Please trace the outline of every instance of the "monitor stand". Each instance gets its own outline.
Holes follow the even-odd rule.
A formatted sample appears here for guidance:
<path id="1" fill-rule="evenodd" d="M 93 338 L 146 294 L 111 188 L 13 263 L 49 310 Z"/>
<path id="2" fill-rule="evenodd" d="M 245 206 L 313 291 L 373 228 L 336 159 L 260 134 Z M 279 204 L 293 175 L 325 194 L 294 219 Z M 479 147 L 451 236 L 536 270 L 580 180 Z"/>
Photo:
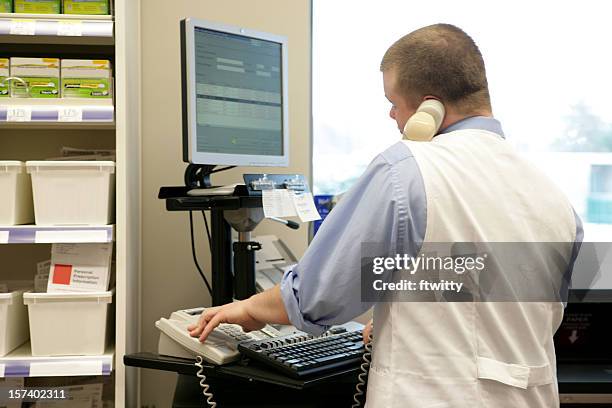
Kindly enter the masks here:
<path id="1" fill-rule="evenodd" d="M 218 168 L 214 165 L 202 164 L 196 164 L 190 163 L 185 170 L 184 179 L 185 185 L 194 189 L 209 189 L 213 187 L 210 178 L 212 174 L 234 168 L 235 166 L 229 166 Z"/>

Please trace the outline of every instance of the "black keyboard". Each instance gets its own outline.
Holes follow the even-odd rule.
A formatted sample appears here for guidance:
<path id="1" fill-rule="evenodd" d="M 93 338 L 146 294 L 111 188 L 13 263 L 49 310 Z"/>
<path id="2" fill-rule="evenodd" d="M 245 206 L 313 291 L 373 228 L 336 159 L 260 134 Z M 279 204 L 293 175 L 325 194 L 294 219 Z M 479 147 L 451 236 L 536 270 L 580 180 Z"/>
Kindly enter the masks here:
<path id="1" fill-rule="evenodd" d="M 352 366 L 357 367 L 361 364 L 364 347 L 361 331 L 348 331 L 342 327 L 333 328 L 324 335 L 319 337 L 314 337 L 300 332 L 284 336 L 262 340 L 243 342 L 238 345 L 239 351 L 244 355 L 275 368 L 294 378 L 300 378 L 331 371 Z"/>

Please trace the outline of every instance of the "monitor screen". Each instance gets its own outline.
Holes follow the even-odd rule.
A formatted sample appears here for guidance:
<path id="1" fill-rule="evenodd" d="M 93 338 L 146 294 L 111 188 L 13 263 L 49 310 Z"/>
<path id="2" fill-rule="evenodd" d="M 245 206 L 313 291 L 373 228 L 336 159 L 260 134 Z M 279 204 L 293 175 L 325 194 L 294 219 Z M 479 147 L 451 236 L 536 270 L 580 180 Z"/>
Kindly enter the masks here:
<path id="1" fill-rule="evenodd" d="M 182 22 L 183 78 L 183 141 L 184 161 L 197 164 L 261 166 L 288 166 L 287 90 L 286 37 L 198 20 L 187 19 Z"/>

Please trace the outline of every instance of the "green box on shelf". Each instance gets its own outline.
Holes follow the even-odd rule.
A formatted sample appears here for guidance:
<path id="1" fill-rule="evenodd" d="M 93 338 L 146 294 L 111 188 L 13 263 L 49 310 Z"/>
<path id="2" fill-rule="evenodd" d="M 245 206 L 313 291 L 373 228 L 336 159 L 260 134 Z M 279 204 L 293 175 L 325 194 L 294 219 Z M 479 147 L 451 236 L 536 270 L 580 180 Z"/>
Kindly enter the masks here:
<path id="1" fill-rule="evenodd" d="M 12 13 L 12 0 L 0 0 L 0 13 Z"/>
<path id="2" fill-rule="evenodd" d="M 29 89 L 29 93 L 23 83 L 15 80 L 11 81 L 11 97 L 17 97 L 46 98 L 58 98 L 60 93 L 59 81 L 60 77 L 59 64 L 59 59 L 55 58 L 22 58 L 14 57 L 10 59 L 10 68 L 11 76 L 19 78 L 26 82 Z"/>
<path id="3" fill-rule="evenodd" d="M 61 63 L 62 98 L 110 98 L 112 95 L 112 73 L 109 60 L 83 60 L 63 59 Z"/>
<path id="4" fill-rule="evenodd" d="M 9 86 L 8 82 L 4 82 L 5 79 L 10 76 L 9 71 L 9 59 L 5 58 L 0 58 L 0 98 L 9 96 Z"/>
<path id="5" fill-rule="evenodd" d="M 109 0 L 63 0 L 63 10 L 64 14 L 94 15 L 106 15 L 110 14 L 109 4 Z"/>
<path id="6" fill-rule="evenodd" d="M 60 14 L 61 0 L 14 0 L 14 12 L 17 13 L 40 14 Z"/>

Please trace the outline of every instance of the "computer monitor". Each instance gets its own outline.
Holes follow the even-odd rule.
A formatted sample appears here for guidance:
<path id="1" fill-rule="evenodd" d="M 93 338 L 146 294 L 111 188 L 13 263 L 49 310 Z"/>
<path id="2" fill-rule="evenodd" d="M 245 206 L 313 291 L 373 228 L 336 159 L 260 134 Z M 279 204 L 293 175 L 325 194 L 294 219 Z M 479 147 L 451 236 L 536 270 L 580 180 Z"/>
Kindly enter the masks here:
<path id="1" fill-rule="evenodd" d="M 183 140 L 183 161 L 200 165 L 279 166 L 287 166 L 289 158 L 288 115 L 287 37 L 191 18 L 181 20 Z"/>

